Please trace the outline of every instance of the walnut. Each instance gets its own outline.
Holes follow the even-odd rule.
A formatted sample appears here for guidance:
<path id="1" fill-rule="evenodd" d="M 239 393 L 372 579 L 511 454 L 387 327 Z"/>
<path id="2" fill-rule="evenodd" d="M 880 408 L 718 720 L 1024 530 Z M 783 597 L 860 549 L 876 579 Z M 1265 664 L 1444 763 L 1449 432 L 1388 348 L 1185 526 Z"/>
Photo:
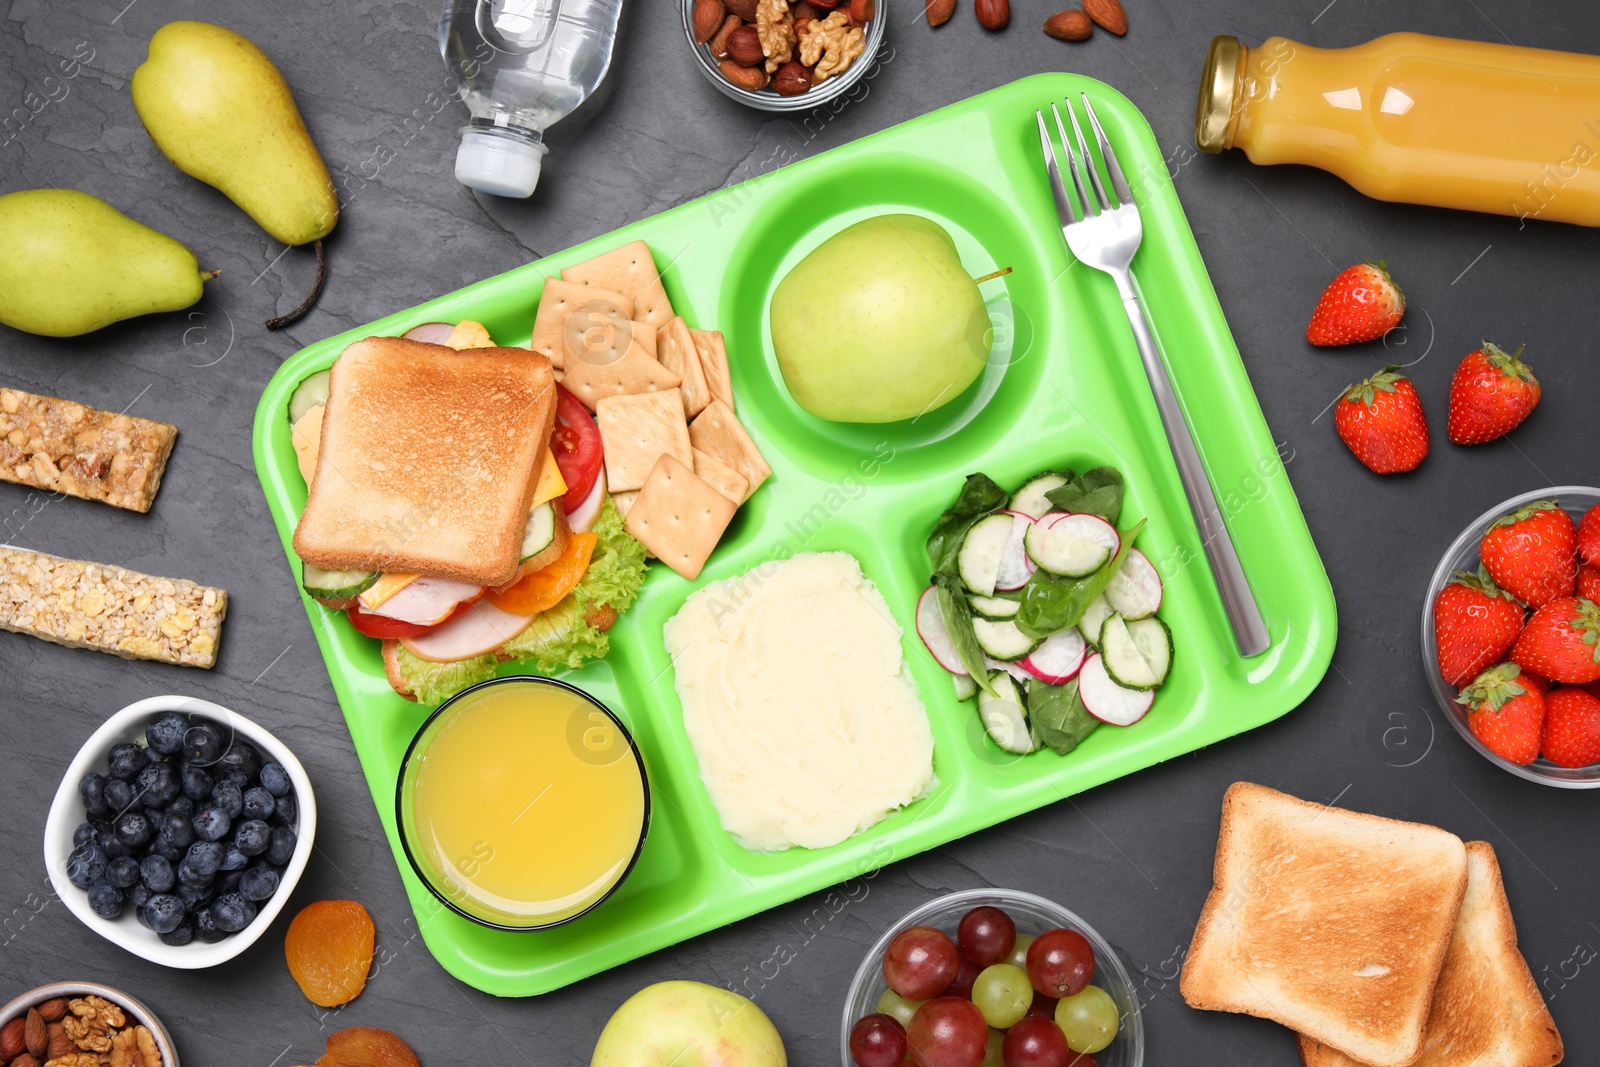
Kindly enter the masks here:
<path id="1" fill-rule="evenodd" d="M 756 27 L 766 61 L 764 66 L 769 75 L 793 57 L 793 47 L 797 39 L 788 0 L 759 0 L 757 7 Z"/>
<path id="2" fill-rule="evenodd" d="M 75 1052 L 47 1061 L 44 1067 L 100 1067 L 100 1058 L 93 1052 Z"/>
<path id="3" fill-rule="evenodd" d="M 137 1025 L 134 1031 L 138 1056 L 135 1061 L 136 1067 L 162 1067 L 162 1058 L 151 1031 L 143 1025 Z"/>
<path id="4" fill-rule="evenodd" d="M 836 74 L 844 72 L 865 50 L 865 31 L 860 28 L 850 28 L 848 15 L 840 11 L 835 11 L 826 18 L 809 22 L 798 41 L 801 62 L 813 68 L 813 80 L 819 83 Z"/>
<path id="5" fill-rule="evenodd" d="M 69 1003 L 70 1016 L 63 1019 L 63 1027 L 68 1035 L 80 1049 L 95 1052 L 108 1052 L 112 1047 L 112 1034 L 127 1023 L 124 1014 L 119 1007 L 98 996 L 91 995 L 85 998 L 72 999 Z"/>

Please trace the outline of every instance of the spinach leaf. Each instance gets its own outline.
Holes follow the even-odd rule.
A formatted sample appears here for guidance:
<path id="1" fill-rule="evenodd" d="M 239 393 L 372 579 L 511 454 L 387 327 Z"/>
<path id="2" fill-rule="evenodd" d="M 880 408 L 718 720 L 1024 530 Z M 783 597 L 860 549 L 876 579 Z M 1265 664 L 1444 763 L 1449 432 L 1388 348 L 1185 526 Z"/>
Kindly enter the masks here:
<path id="1" fill-rule="evenodd" d="M 970 527 L 980 518 L 1004 506 L 1008 498 L 1004 490 L 985 474 L 979 473 L 969 475 L 956 501 L 943 513 L 930 532 L 926 545 L 934 573 L 956 575 L 959 550 Z"/>
<path id="2" fill-rule="evenodd" d="M 1100 724 L 1084 707 L 1078 693 L 1078 682 L 1075 678 L 1062 685 L 1048 685 L 1036 679 L 1029 683 L 1027 696 L 1030 721 L 1044 743 L 1062 755 L 1069 753 Z"/>
<path id="3" fill-rule="evenodd" d="M 1024 589 L 1016 624 L 1025 634 L 1035 637 L 1047 637 L 1077 624 L 1093 600 L 1103 593 L 1124 561 L 1135 540 L 1146 524 L 1146 520 L 1141 520 L 1133 529 L 1121 534 L 1121 544 L 1117 553 L 1098 570 L 1089 575 L 1074 579 L 1062 579 L 1051 576 L 1041 569 L 1034 572 Z"/>
<path id="4" fill-rule="evenodd" d="M 932 577 L 936 588 L 936 597 L 943 621 L 959 658 L 981 690 L 990 695 L 994 694 L 983 652 L 977 641 L 968 604 L 959 578 L 948 574 L 936 574 Z"/>
<path id="5" fill-rule="evenodd" d="M 1096 515 L 1115 525 L 1120 512 L 1124 494 L 1124 479 L 1116 468 L 1105 466 L 1090 470 L 1066 484 L 1048 492 L 1046 496 L 1053 506 L 1066 511 Z"/>

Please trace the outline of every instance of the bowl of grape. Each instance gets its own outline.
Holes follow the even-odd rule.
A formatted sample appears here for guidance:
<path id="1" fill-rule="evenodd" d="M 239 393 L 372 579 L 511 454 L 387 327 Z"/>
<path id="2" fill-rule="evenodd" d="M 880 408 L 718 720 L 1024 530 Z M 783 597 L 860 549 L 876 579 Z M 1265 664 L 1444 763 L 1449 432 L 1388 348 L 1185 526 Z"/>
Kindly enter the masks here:
<path id="1" fill-rule="evenodd" d="M 1141 1067 L 1144 1055 L 1143 1025 L 1131 978 L 1109 943 L 1072 912 L 1040 896 L 1002 888 L 957 892 L 929 902 L 906 915 L 877 941 L 856 973 L 845 1003 L 841 1040 L 844 1067 L 896 1067 L 908 1059 L 917 1067 Z"/>

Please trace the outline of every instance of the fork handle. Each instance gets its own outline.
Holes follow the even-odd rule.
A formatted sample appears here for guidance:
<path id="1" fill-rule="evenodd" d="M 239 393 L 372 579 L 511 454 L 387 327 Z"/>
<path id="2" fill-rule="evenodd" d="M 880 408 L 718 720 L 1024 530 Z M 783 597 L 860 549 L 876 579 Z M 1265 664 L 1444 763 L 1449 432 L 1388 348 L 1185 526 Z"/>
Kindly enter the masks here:
<path id="1" fill-rule="evenodd" d="M 1215 580 L 1240 654 L 1248 658 L 1269 649 L 1271 640 L 1258 605 L 1246 577 L 1181 406 L 1151 330 L 1142 301 L 1132 283 L 1130 271 L 1111 272 L 1121 296 L 1188 502 L 1202 538 L 1203 548 Z"/>

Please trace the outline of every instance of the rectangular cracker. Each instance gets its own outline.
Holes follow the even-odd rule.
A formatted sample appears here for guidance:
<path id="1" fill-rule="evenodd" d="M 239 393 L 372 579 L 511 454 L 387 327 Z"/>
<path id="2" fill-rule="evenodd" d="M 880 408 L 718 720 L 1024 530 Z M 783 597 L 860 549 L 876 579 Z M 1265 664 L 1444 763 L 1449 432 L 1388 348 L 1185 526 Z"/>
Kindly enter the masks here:
<path id="1" fill-rule="evenodd" d="M 662 455 L 653 468 L 628 513 L 625 523 L 627 530 L 651 552 L 683 577 L 692 581 L 697 577 L 736 511 L 736 505 L 672 455 Z"/>
<path id="2" fill-rule="evenodd" d="M 729 406 L 720 400 L 714 400 L 690 423 L 689 432 L 692 446 L 720 460 L 739 473 L 748 482 L 744 499 L 748 499 L 771 474 L 770 467 Z"/>
<path id="3" fill-rule="evenodd" d="M 628 513 L 639 494 L 638 490 L 612 492 L 610 496 L 620 515 L 625 519 Z"/>
<path id="4" fill-rule="evenodd" d="M 209 669 L 215 665 L 221 625 L 227 611 L 228 595 L 224 589 L 201 586 L 189 580 L 154 577 L 118 567 L 68 559 L 8 546 L 0 546 L 0 628 L 70 647 L 102 651 L 130 659 L 141 659 Z"/>
<path id="5" fill-rule="evenodd" d="M 641 346 L 641 333 L 635 330 L 628 348 L 621 357 L 607 361 L 597 355 L 595 359 L 575 359 L 563 370 L 559 381 L 592 411 L 596 411 L 599 401 L 603 398 L 677 389 L 682 380 L 664 367 Z"/>
<path id="6" fill-rule="evenodd" d="M 680 390 L 674 388 L 659 392 L 607 397 L 600 400 L 596 416 L 603 443 L 607 485 L 613 492 L 641 489 L 661 455 L 671 455 L 688 467 L 693 461 L 687 423 L 684 417 Z"/>
<path id="7" fill-rule="evenodd" d="M 596 287 L 587 287 L 552 277 L 546 279 L 535 318 L 529 348 L 548 357 L 557 369 L 563 369 L 568 350 L 597 349 L 602 356 L 609 349 L 625 350 L 635 303 L 629 296 Z M 574 329 L 568 331 L 568 323 L 573 322 Z"/>
<path id="8" fill-rule="evenodd" d="M 150 511 L 178 432 L 173 425 L 88 407 L 73 401 L 0 387 L 0 480 L 104 503 L 141 513 Z"/>
<path id="9" fill-rule="evenodd" d="M 728 358 L 724 336 L 720 331 L 691 329 L 690 333 L 694 342 L 711 398 L 720 400 L 731 409 L 735 408 Z"/>
<path id="10" fill-rule="evenodd" d="M 695 474 L 731 500 L 737 505 L 743 502 L 747 495 L 748 482 L 740 473 L 717 458 L 699 449 L 693 449 L 693 466 Z"/>
<path id="11" fill-rule="evenodd" d="M 657 328 L 675 316 L 648 245 L 640 240 L 609 251 L 582 263 L 563 269 L 561 275 L 564 280 L 582 285 L 595 286 L 627 295 L 635 301 L 635 319 Z"/>
<path id="12" fill-rule="evenodd" d="M 657 335 L 657 357 L 663 366 L 680 377 L 686 417 L 693 419 L 711 399 L 696 345 L 684 318 L 675 317 L 659 329 Z"/>

